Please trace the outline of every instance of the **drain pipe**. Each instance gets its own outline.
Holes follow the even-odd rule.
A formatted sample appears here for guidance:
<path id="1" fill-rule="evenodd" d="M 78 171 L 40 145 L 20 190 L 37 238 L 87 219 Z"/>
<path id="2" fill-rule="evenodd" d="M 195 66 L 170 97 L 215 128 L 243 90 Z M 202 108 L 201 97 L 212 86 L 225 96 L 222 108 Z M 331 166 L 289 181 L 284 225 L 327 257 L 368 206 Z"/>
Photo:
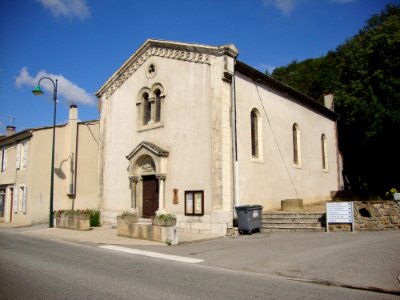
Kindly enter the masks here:
<path id="1" fill-rule="evenodd" d="M 235 207 L 240 205 L 239 176 L 239 167 L 238 156 L 237 133 L 237 120 L 236 97 L 235 73 L 234 70 L 232 77 L 231 90 L 231 113 L 232 127 L 231 125 L 232 131 L 232 138 L 233 146 L 232 144 L 233 167 L 233 185 L 234 189 L 233 194 L 234 198 L 233 205 L 233 216 L 235 219 L 236 215 Z M 236 60 L 234 62 L 236 65 Z"/>

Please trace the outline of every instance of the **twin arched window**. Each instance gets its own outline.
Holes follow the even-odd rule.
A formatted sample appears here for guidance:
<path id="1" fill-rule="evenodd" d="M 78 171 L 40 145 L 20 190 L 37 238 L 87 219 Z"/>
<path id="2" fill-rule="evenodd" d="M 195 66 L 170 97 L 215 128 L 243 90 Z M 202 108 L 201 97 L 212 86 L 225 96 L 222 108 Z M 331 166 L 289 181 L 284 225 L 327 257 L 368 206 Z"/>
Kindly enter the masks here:
<path id="1" fill-rule="evenodd" d="M 146 87 L 141 89 L 137 102 L 137 108 L 139 124 L 139 129 L 144 129 L 157 127 L 162 125 L 163 113 L 163 104 L 165 96 L 163 87 L 159 84 L 154 84 L 150 89 Z"/>

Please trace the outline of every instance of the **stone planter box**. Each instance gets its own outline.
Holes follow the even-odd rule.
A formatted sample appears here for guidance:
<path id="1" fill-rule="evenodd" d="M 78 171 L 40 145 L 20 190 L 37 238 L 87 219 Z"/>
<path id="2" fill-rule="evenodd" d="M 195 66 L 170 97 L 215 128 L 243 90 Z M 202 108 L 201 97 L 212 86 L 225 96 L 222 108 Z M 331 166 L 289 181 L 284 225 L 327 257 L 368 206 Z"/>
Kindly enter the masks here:
<path id="1" fill-rule="evenodd" d="M 160 218 L 157 216 L 155 216 L 152 220 L 152 224 L 158 226 L 168 226 L 166 227 L 176 226 L 176 218 L 171 218 L 163 219 L 165 218 Z"/>
<path id="2" fill-rule="evenodd" d="M 150 223 L 138 223 L 137 220 L 124 217 L 117 216 L 117 232 L 118 236 L 129 237 L 129 238 L 149 240 L 164 243 L 170 245 L 174 245 L 178 244 L 178 235 L 175 225 L 169 226 L 154 225 Z"/>
<path id="3" fill-rule="evenodd" d="M 91 229 L 90 228 L 90 216 L 82 215 L 62 215 L 58 217 L 56 217 L 56 221 L 55 225 L 57 228 L 61 228 L 86 231 Z"/>

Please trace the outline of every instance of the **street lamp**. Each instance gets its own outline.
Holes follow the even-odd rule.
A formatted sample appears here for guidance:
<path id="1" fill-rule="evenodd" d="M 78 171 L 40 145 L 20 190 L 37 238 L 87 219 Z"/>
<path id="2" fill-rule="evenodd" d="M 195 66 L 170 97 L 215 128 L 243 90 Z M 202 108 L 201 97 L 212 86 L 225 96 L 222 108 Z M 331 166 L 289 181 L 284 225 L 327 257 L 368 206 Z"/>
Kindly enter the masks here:
<path id="1" fill-rule="evenodd" d="M 46 79 L 52 82 L 54 88 L 53 95 L 54 108 L 53 119 L 53 129 L 52 148 L 51 169 L 51 174 L 50 193 L 49 224 L 49 228 L 54 227 L 53 220 L 53 209 L 54 187 L 54 172 L 55 140 L 55 135 L 56 113 L 57 91 L 57 84 L 58 80 L 56 78 L 55 83 L 51 78 L 47 77 L 43 77 L 39 79 L 37 86 L 32 92 L 34 95 L 38 96 L 43 94 L 45 93 L 41 90 L 40 83 L 43 79 Z"/>

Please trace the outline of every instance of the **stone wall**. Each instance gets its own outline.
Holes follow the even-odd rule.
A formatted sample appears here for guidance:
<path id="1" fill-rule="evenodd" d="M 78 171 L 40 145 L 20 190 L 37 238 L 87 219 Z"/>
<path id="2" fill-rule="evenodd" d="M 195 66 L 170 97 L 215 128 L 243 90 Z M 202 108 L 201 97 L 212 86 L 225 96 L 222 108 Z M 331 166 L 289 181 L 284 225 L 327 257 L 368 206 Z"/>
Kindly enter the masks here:
<path id="1" fill-rule="evenodd" d="M 65 215 L 61 215 L 61 216 L 56 218 L 55 227 L 60 228 L 69 229 L 80 230 L 85 231 L 90 230 L 90 217 L 88 216 Z"/>
<path id="2" fill-rule="evenodd" d="M 137 223 L 136 221 L 132 222 L 132 220 L 118 216 L 117 219 L 117 234 L 120 236 L 132 238 L 137 239 L 141 239 L 154 241 L 164 243 L 170 245 L 177 245 L 179 242 L 178 234 L 177 230 L 175 226 L 162 226 L 154 225 L 150 223 Z"/>
<path id="3" fill-rule="evenodd" d="M 374 201 L 353 201 L 354 207 L 354 215 L 355 231 L 373 231 L 396 230 L 400 230 L 400 201 L 388 200 L 378 200 Z M 351 231 L 351 224 L 329 224 L 329 231 Z"/>

